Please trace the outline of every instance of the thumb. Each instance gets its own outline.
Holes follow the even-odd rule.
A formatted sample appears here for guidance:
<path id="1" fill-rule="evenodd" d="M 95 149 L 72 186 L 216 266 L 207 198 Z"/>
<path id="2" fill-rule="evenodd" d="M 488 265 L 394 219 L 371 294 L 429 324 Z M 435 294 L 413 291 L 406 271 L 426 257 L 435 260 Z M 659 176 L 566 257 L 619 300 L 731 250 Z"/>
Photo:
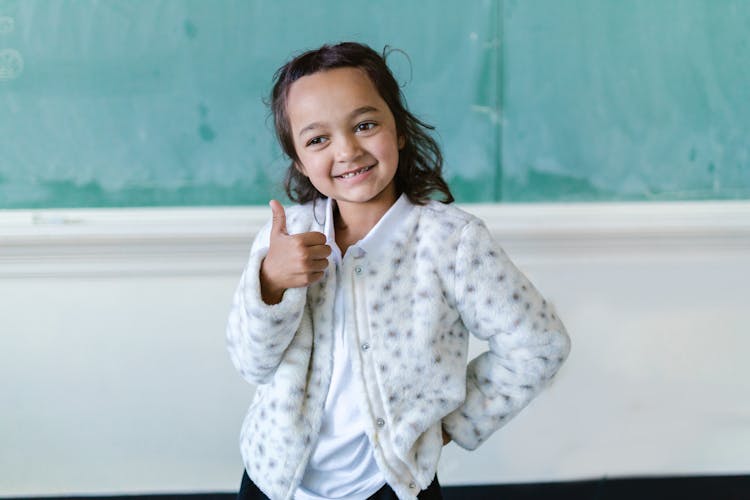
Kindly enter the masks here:
<path id="1" fill-rule="evenodd" d="M 271 200 L 269 204 L 271 208 L 272 212 L 272 233 L 283 234 L 287 234 L 286 224 L 286 220 L 285 211 L 282 205 L 276 200 Z"/>

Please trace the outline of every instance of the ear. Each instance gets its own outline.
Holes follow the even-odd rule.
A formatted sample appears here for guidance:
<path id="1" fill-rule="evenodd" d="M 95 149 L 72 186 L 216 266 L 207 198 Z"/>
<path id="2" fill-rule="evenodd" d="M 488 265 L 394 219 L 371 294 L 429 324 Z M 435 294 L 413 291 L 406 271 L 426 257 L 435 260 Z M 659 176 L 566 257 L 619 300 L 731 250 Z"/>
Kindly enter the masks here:
<path id="1" fill-rule="evenodd" d="M 398 138 L 398 148 L 399 150 L 403 149 L 406 143 L 406 139 L 405 136 L 401 135 Z"/>

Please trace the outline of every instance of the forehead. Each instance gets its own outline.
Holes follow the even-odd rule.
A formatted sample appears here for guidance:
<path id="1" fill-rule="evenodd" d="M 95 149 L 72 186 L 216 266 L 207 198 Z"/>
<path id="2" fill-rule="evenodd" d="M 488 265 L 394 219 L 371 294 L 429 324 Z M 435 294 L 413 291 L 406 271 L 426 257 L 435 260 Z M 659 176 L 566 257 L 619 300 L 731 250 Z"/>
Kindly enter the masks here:
<path id="1" fill-rule="evenodd" d="M 387 110 L 387 105 L 380 95 L 372 82 L 365 72 L 359 68 L 347 67 L 323 71 L 302 77 L 293 83 L 290 87 L 287 99 L 287 113 L 293 130 L 297 130 L 310 122 L 333 120 L 343 117 L 353 110 L 365 106 L 371 106 L 381 110 Z"/>

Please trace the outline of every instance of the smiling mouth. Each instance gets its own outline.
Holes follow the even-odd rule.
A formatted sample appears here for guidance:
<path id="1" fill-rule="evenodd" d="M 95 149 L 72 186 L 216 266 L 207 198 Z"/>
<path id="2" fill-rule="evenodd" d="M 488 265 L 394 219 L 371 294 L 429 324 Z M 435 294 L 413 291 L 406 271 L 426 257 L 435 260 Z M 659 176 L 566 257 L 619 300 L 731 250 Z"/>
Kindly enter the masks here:
<path id="1" fill-rule="evenodd" d="M 354 171 L 344 174 L 336 176 L 335 177 L 335 178 L 342 179 L 348 179 L 364 173 L 374 168 L 374 164 L 373 166 L 364 167 L 358 170 Z"/>

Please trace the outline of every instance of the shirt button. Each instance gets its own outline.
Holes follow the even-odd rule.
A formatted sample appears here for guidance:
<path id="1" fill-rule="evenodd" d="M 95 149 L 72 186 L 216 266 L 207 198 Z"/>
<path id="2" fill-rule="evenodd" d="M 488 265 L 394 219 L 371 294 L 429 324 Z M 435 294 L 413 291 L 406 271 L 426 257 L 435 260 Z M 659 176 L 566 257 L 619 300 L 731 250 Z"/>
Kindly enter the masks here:
<path id="1" fill-rule="evenodd" d="M 385 424 L 385 423 L 384 419 L 380 418 L 379 417 L 376 421 L 377 426 L 379 427 L 383 427 Z"/>
<path id="2" fill-rule="evenodd" d="M 357 266 L 354 268 L 354 272 L 358 275 L 360 275 L 361 274 L 363 269 L 362 268 L 361 266 Z"/>
<path id="3" fill-rule="evenodd" d="M 362 344 L 361 347 L 362 350 L 365 351 L 369 350 L 370 346 L 368 342 L 367 344 L 366 342 Z"/>
<path id="4" fill-rule="evenodd" d="M 409 488 L 411 489 L 415 489 L 416 488 L 416 484 L 412 482 L 412 483 L 409 484 Z"/>

